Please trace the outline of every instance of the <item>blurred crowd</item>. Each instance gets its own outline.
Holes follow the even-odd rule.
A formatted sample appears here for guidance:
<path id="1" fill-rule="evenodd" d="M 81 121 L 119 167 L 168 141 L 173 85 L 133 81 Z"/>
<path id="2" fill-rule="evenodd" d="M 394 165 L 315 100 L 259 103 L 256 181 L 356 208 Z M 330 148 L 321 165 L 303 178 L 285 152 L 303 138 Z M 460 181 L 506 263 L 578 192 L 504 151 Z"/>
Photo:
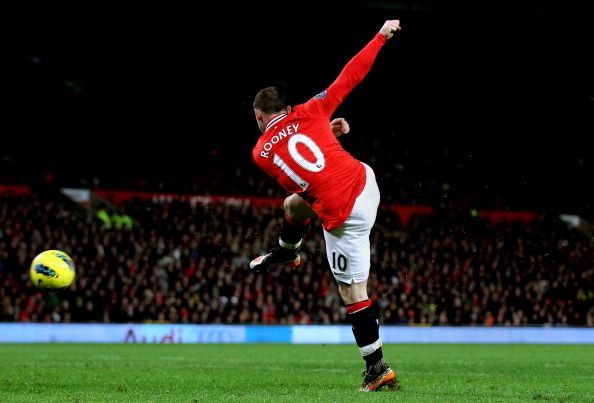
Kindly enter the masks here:
<path id="1" fill-rule="evenodd" d="M 346 315 L 326 260 L 320 222 L 313 221 L 303 246 L 304 264 L 295 270 L 280 268 L 264 274 L 251 274 L 246 267 L 250 259 L 277 244 L 282 214 L 280 208 L 243 205 L 194 205 L 179 201 L 160 203 L 133 201 L 122 207 L 136 222 L 133 228 L 107 228 L 103 222 L 73 207 L 31 196 L 0 198 L 0 322 L 158 322 L 181 323 L 346 323 Z M 380 307 L 382 321 L 386 323 L 448 325 L 594 325 L 594 254 L 587 238 L 558 221 L 544 216 L 530 224 L 500 222 L 496 224 L 474 217 L 465 210 L 440 209 L 432 216 L 414 217 L 404 226 L 392 209 L 381 206 L 372 236 L 372 265 L 369 283 L 370 296 Z M 33 257 L 44 249 L 59 249 L 70 253 L 76 265 L 77 276 L 70 289 L 54 294 L 40 292 L 29 280 L 28 268 Z"/>
<path id="2" fill-rule="evenodd" d="M 594 162 L 589 159 L 570 160 L 558 149 L 553 154 L 543 151 L 536 154 L 517 145 L 503 154 L 487 146 L 473 151 L 450 146 L 449 141 L 415 140 L 424 144 L 408 144 L 388 127 L 356 129 L 341 141 L 345 149 L 374 168 L 384 202 L 452 209 L 464 207 L 479 209 L 524 210 L 551 213 L 577 214 L 594 224 L 594 196 L 590 187 L 583 184 L 590 182 L 594 168 Z M 286 192 L 256 167 L 251 158 L 251 149 L 257 137 L 256 133 L 253 137 L 246 136 L 241 142 L 203 147 L 179 147 L 177 142 L 160 142 L 145 152 L 131 155 L 126 147 L 92 150 L 83 153 L 71 151 L 68 159 L 55 158 L 46 163 L 48 152 L 43 146 L 34 153 L 27 152 L 22 155 L 0 153 L 0 183 L 32 186 L 36 192 L 49 188 L 74 187 L 190 194 L 227 194 L 266 197 L 282 197 Z M 544 161 L 535 162 L 536 156 Z M 44 163 L 30 164 L 38 160 Z"/>

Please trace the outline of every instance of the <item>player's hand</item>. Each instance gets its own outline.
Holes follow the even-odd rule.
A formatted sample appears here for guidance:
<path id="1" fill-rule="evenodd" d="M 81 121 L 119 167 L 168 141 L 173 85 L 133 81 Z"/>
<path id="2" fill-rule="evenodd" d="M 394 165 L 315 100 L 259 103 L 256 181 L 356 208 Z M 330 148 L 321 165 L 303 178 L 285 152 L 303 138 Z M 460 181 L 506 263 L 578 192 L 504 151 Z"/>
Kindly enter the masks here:
<path id="1" fill-rule="evenodd" d="M 400 20 L 387 20 L 382 27 L 379 32 L 379 33 L 383 35 L 388 39 L 392 38 L 395 32 L 401 30 L 400 24 Z"/>
<path id="2" fill-rule="evenodd" d="M 348 122 L 343 118 L 337 118 L 331 121 L 331 127 L 333 134 L 337 137 L 338 137 L 344 134 L 348 134 L 350 130 L 350 127 Z"/>

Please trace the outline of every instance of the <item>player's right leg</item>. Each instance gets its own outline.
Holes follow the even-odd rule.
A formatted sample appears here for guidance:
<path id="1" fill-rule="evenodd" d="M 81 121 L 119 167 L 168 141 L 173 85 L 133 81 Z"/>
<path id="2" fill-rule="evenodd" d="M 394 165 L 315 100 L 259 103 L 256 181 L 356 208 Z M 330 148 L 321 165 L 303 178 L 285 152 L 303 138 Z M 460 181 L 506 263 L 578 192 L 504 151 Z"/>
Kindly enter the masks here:
<path id="1" fill-rule="evenodd" d="M 366 365 L 361 391 L 374 391 L 386 388 L 394 389 L 398 388 L 398 382 L 395 373 L 384 360 L 381 340 L 379 336 L 379 312 L 377 306 L 368 298 L 367 289 L 367 283 L 370 267 L 370 232 L 375 220 L 380 197 L 374 174 L 370 167 L 366 166 L 367 174 L 367 179 L 365 187 L 357 199 L 350 215 L 342 226 L 330 232 L 324 231 L 327 256 L 330 268 L 338 284 L 341 297 L 346 306 L 347 316 L 352 324 L 353 333 L 360 353 Z"/>
<path id="2" fill-rule="evenodd" d="M 298 267 L 301 263 L 301 258 L 299 253 L 303 236 L 304 236 L 312 217 L 315 217 L 315 213 L 311 208 L 300 196 L 293 194 L 285 199 L 284 204 L 285 215 L 281 230 L 281 234 L 278 246 L 273 248 L 266 253 L 252 260 L 249 265 L 250 269 L 254 271 L 262 271 L 274 266 L 285 265 L 291 267 Z"/>
<path id="3" fill-rule="evenodd" d="M 338 281 L 339 291 L 342 299 L 346 306 L 347 314 L 352 324 L 352 330 L 360 352 L 366 364 L 366 369 L 363 374 L 364 378 L 359 391 L 377 391 L 386 388 L 391 390 L 398 389 L 398 380 L 395 373 L 385 361 L 383 357 L 382 342 L 379 336 L 379 312 L 377 307 L 367 295 L 367 279 L 361 282 L 348 284 Z"/>

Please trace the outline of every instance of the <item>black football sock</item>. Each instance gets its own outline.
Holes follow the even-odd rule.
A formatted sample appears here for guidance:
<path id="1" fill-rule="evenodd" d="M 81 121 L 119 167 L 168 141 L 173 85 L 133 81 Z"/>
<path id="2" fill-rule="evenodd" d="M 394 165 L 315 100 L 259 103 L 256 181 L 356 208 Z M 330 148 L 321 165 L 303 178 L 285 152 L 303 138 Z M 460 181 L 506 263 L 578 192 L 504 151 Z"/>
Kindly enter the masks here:
<path id="1" fill-rule="evenodd" d="M 373 303 L 371 299 L 352 304 L 346 306 L 348 316 L 351 320 L 353 333 L 361 354 L 366 363 L 367 369 L 373 366 L 383 358 L 382 348 L 381 350 L 382 343 L 379 337 L 379 332 L 378 309 Z"/>
<path id="2" fill-rule="evenodd" d="M 280 238 L 279 241 L 280 246 L 289 249 L 296 249 L 300 247 L 302 239 L 307 231 L 308 225 L 311 220 L 312 219 L 308 218 L 302 221 L 293 221 L 285 212 L 285 217 L 282 225 Z"/>

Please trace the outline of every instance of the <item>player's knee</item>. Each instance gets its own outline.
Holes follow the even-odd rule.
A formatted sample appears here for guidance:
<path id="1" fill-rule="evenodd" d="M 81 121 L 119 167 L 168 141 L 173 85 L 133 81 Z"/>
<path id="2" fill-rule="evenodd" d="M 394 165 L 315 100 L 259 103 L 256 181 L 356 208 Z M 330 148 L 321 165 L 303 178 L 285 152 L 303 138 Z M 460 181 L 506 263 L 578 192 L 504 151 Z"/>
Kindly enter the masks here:
<path id="1" fill-rule="evenodd" d="M 286 214 L 290 216 L 293 209 L 290 200 L 291 196 L 289 196 L 284 199 L 283 207 L 285 211 Z"/>
<path id="2" fill-rule="evenodd" d="M 285 198 L 283 205 L 286 217 L 292 221 L 298 223 L 305 221 L 309 222 L 309 218 L 310 219 L 315 216 L 314 212 L 300 196 L 296 195 L 292 195 Z"/>
<path id="3" fill-rule="evenodd" d="M 339 292 L 344 303 L 347 304 L 354 304 L 368 299 L 367 291 L 366 286 L 366 282 L 360 283 L 345 284 L 339 282 Z"/>

